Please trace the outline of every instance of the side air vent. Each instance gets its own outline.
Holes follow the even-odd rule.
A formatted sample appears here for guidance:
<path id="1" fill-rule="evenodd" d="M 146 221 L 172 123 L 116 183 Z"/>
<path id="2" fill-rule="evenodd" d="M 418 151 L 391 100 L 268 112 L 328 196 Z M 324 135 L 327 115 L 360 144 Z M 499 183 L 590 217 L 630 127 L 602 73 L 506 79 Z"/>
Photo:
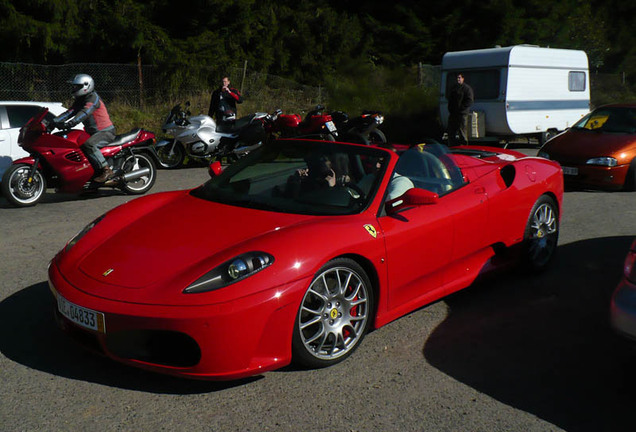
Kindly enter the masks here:
<path id="1" fill-rule="evenodd" d="M 506 187 L 510 187 L 512 184 L 515 178 L 516 174 L 516 170 L 513 164 L 504 166 L 500 171 L 500 174 L 506 186 Z"/>
<path id="2" fill-rule="evenodd" d="M 83 156 L 81 152 L 77 151 L 73 151 L 65 155 L 65 158 L 73 162 L 78 162 L 78 163 L 83 161 Z"/>

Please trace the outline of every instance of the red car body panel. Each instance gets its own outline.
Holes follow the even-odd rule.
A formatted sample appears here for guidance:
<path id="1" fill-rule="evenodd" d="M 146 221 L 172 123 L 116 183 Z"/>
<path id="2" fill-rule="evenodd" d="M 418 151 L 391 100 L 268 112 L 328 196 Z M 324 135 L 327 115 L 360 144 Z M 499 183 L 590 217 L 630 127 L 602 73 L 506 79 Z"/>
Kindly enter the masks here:
<path id="1" fill-rule="evenodd" d="M 103 220 L 68 251 L 63 250 L 50 262 L 49 277 L 52 292 L 74 304 L 105 314 L 105 333 L 81 329 L 60 315 L 62 326 L 70 332 L 81 332 L 96 340 L 102 352 L 117 361 L 168 374 L 209 379 L 235 379 L 278 368 L 291 363 L 291 339 L 297 312 L 306 290 L 317 271 L 330 260 L 344 255 L 357 261 L 371 277 L 376 295 L 376 308 L 373 325 L 376 329 L 407 313 L 471 284 L 480 273 L 496 264 L 492 260 L 497 248 L 520 244 L 532 206 L 545 193 L 553 197 L 561 209 L 563 181 L 559 165 L 541 158 L 529 158 L 518 152 L 496 149 L 498 156 L 479 158 L 459 154 L 453 156 L 469 183 L 439 199 L 436 204 L 408 208 L 393 216 L 384 212 L 385 192 L 399 155 L 387 150 L 388 166 L 377 193 L 362 213 L 337 216 L 302 215 L 251 209 L 210 202 L 191 196 L 189 191 L 161 193 L 142 197 L 110 211 Z M 188 365 L 175 366 L 125 357 L 112 339 L 131 330 L 176 332 L 194 340 L 201 354 Z M 265 251 L 276 258 L 270 267 L 223 289 L 188 295 L 182 291 L 206 272 L 237 255 L 252 251 Z M 211 224 L 198 224 L 203 215 L 213 215 Z M 465 147 L 476 151 L 487 148 Z"/>

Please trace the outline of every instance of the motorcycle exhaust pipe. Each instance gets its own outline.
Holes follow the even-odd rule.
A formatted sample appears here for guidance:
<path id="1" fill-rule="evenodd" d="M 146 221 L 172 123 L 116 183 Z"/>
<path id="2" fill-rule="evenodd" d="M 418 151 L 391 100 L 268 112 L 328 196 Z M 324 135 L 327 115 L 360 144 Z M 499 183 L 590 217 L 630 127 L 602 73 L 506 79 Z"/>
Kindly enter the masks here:
<path id="1" fill-rule="evenodd" d="M 262 145 L 262 141 L 261 141 L 256 144 L 249 146 L 244 146 L 234 149 L 233 152 L 234 153 L 238 155 L 244 155 L 254 150 Z"/>
<path id="2" fill-rule="evenodd" d="M 150 168 L 145 167 L 141 169 L 130 172 L 123 175 L 121 177 L 123 182 L 129 182 L 137 179 L 142 177 L 150 175 Z"/>

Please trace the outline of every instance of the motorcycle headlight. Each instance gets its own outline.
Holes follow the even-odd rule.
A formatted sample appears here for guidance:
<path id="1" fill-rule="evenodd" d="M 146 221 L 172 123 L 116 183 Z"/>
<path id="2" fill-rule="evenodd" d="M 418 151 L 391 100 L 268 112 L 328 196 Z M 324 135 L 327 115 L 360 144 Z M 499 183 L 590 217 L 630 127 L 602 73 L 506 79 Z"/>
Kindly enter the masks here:
<path id="1" fill-rule="evenodd" d="M 70 240 L 65 247 L 65 252 L 67 252 L 85 235 L 99 223 L 105 216 L 105 213 L 94 220 L 86 226 Z"/>
<path id="2" fill-rule="evenodd" d="M 264 252 L 249 252 L 238 256 L 224 263 L 208 272 L 184 289 L 184 293 L 197 293 L 206 292 L 222 288 L 246 278 L 258 272 L 271 265 L 274 261 L 274 257 Z"/>
<path id="3" fill-rule="evenodd" d="M 617 165 L 617 161 L 615 158 L 611 157 L 597 157 L 599 158 L 594 158 L 587 160 L 586 164 L 589 165 L 599 165 L 604 166 L 613 167 Z"/>
<path id="4" fill-rule="evenodd" d="M 539 151 L 537 156 L 540 157 L 544 158 L 549 160 L 550 158 L 550 154 L 544 151 Z"/>
<path id="5" fill-rule="evenodd" d="M 384 120 L 384 116 L 382 115 L 377 115 L 375 118 L 375 122 L 378 124 L 382 124 Z"/>

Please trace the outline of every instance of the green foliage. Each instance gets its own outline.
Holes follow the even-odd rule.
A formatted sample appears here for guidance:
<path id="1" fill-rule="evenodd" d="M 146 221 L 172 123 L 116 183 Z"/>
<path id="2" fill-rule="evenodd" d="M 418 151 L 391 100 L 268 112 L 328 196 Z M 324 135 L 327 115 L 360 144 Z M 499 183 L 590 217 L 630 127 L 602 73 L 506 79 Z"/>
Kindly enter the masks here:
<path id="1" fill-rule="evenodd" d="M 164 110 L 163 104 L 158 106 L 150 106 L 143 109 L 143 110 L 124 103 L 115 102 L 107 105 L 111 119 L 115 125 L 118 134 L 124 133 L 136 127 L 139 127 L 156 132 L 160 132 L 162 121 L 169 111 L 159 112 Z"/>
<path id="2" fill-rule="evenodd" d="M 171 65 L 206 65 L 222 70 L 246 60 L 257 71 L 284 76 L 311 85 L 323 84 L 350 60 L 392 67 L 407 67 L 421 62 L 438 65 L 444 52 L 523 43 L 554 47 L 583 49 L 588 53 L 593 68 L 608 70 L 621 66 L 625 57 L 633 56 L 636 36 L 632 29 L 636 3 L 613 0 L 565 0 L 561 2 L 546 2 L 542 0 L 461 0 L 449 3 L 406 0 L 389 5 L 382 1 L 330 1 L 319 4 L 294 0 L 237 0 L 230 2 L 223 0 L 94 0 L 78 2 L 71 0 L 0 0 L 0 61 L 40 63 L 135 63 L 139 55 L 144 64 Z"/>
<path id="3" fill-rule="evenodd" d="M 407 116 L 418 124 L 423 116 L 437 118 L 437 95 L 431 86 L 417 86 L 413 67 L 419 63 L 439 64 L 445 52 L 525 43 L 543 46 L 586 50 L 592 71 L 626 71 L 628 80 L 636 80 L 636 34 L 632 30 L 636 3 L 616 0 L 565 0 L 557 3 L 540 0 L 460 0 L 453 2 L 428 2 L 404 0 L 390 4 L 384 1 L 330 0 L 320 3 L 291 0 L 180 0 L 4 0 L 0 0 L 0 61 L 42 64 L 102 63 L 150 64 L 158 66 L 160 78 L 168 90 L 159 95 L 150 95 L 147 107 L 161 105 L 159 119 L 164 118 L 167 104 L 194 89 L 215 88 L 220 77 L 248 62 L 251 71 L 282 76 L 302 84 L 326 89 L 330 108 L 356 112 L 363 109 L 380 109 L 392 115 Z M 262 89 L 251 95 L 240 109 L 268 111 L 278 107 L 297 112 L 328 100 L 320 94 L 311 97 L 290 87 L 263 83 Z M 122 111 L 120 121 L 150 121 L 131 109 Z M 610 86 L 598 86 L 621 101 L 633 95 Z M 195 90 L 191 98 L 200 100 L 201 112 L 207 110 L 206 96 Z M 107 82 L 111 77 L 103 76 L 99 82 Z"/>

